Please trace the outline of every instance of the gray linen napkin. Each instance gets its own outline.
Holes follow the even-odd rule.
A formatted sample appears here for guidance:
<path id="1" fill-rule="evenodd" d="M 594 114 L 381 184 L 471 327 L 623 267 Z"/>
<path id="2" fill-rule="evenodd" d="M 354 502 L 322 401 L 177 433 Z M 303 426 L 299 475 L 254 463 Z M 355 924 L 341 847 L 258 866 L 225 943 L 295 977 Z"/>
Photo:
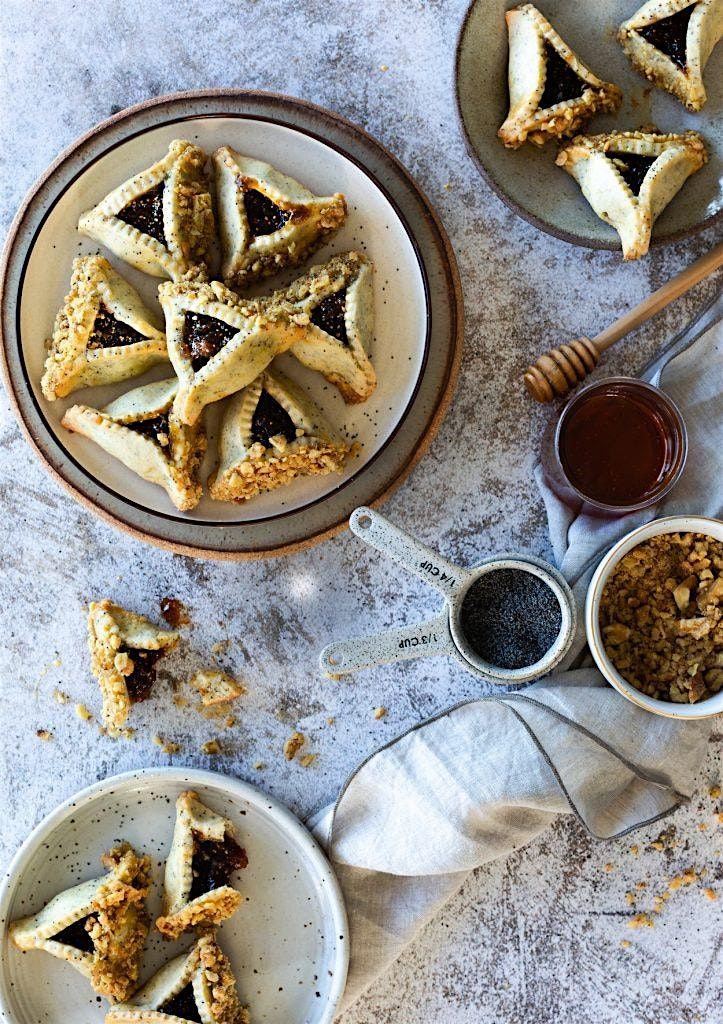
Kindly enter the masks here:
<path id="1" fill-rule="evenodd" d="M 352 774 L 334 805 L 319 812 L 310 823 L 332 860 L 345 896 L 351 931 L 351 967 L 342 1009 L 347 1009 L 398 956 L 415 934 L 458 889 L 470 871 L 531 841 L 560 814 L 574 813 L 596 839 L 617 837 L 666 815 L 690 795 L 695 774 L 704 756 L 711 721 L 681 723 L 643 712 L 608 686 L 595 668 L 561 670 L 524 690 L 468 701 L 422 723 L 376 752 Z M 659 381 L 681 409 L 689 432 L 690 454 L 683 478 L 660 507 L 613 521 L 572 514 L 547 487 L 539 466 L 535 475 L 546 505 L 555 556 L 581 605 L 589 578 L 601 554 L 622 535 L 653 516 L 685 512 L 720 516 L 723 503 L 723 474 L 720 470 L 723 447 L 723 328 L 720 324 L 705 331 L 688 350 L 675 354 L 694 334 L 682 339 Z M 580 633 L 563 669 L 581 655 L 585 636 Z"/>

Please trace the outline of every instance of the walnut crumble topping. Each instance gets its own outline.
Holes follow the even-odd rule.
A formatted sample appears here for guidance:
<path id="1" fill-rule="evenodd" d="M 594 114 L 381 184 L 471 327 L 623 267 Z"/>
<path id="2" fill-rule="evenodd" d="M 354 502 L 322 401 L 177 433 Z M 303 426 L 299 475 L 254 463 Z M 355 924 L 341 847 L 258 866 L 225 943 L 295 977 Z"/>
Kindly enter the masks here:
<path id="1" fill-rule="evenodd" d="M 639 691 L 654 698 L 680 703 L 696 703 L 718 692 L 723 686 L 723 543 L 705 534 L 674 533 L 660 535 L 638 545 L 618 562 L 603 592 L 600 610 L 600 618 L 606 653 L 622 676 Z"/>

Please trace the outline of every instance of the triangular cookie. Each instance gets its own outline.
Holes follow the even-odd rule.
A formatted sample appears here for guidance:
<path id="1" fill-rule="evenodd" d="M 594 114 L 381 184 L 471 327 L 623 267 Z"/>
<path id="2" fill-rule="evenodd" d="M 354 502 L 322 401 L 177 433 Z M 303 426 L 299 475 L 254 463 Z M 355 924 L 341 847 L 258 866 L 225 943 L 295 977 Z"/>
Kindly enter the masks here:
<path id="1" fill-rule="evenodd" d="M 218 945 L 213 934 L 202 936 L 189 951 L 169 962 L 159 971 L 126 1003 L 112 1008 L 105 1018 L 105 1024 L 212 1024 L 249 1024 L 248 1008 L 242 1006 L 238 997 L 235 978 L 229 961 Z"/>
<path id="2" fill-rule="evenodd" d="M 113 190 L 95 207 L 81 216 L 78 226 L 79 231 L 104 245 L 117 256 L 138 269 L 154 276 L 177 279 L 193 265 L 206 263 L 213 234 L 212 202 L 204 169 L 207 157 L 201 149 L 187 141 L 175 140 L 170 145 L 167 155 L 149 168 L 140 172 Z"/>
<path id="3" fill-rule="evenodd" d="M 66 396 L 78 388 L 115 383 L 143 373 L 152 366 L 168 360 L 165 336 L 158 323 L 156 315 L 146 308 L 137 292 L 121 277 L 103 257 L 97 255 L 75 258 L 69 293 L 57 315 L 41 384 L 42 392 L 49 401 Z"/>
<path id="4" fill-rule="evenodd" d="M 326 264 L 313 267 L 288 288 L 276 294 L 275 299 L 289 302 L 298 313 L 292 314 L 295 322 L 306 326 L 304 337 L 293 345 L 289 351 L 303 364 L 319 372 L 339 389 L 347 403 L 364 402 L 376 388 L 376 374 L 369 357 L 374 333 L 374 318 L 371 262 L 361 253 L 349 252 L 334 257 Z"/>
<path id="5" fill-rule="evenodd" d="M 150 858 L 138 857 L 128 844 L 123 844 L 100 858 L 108 873 L 98 878 L 80 884 L 57 895 L 37 914 L 14 922 L 9 929 L 10 940 L 21 950 L 41 949 L 69 963 L 89 979 L 94 991 L 114 1002 L 126 999 L 134 989 L 138 978 L 149 922 L 145 901 L 150 885 Z"/>
<path id="6" fill-rule="evenodd" d="M 172 844 L 165 870 L 163 915 L 156 921 L 157 928 L 168 938 L 174 939 L 190 929 L 218 924 L 235 913 L 242 901 L 242 895 L 229 884 L 230 876 L 247 865 L 246 853 L 237 841 L 234 827 L 230 821 L 203 804 L 195 791 L 182 792 L 176 802 L 176 819 Z"/>
<path id="7" fill-rule="evenodd" d="M 219 443 L 219 464 L 208 483 L 209 495 L 216 500 L 243 502 L 260 493 L 288 483 L 298 476 L 326 474 L 341 471 L 350 448 L 325 420 L 320 410 L 302 390 L 276 369 L 270 369 L 230 401 L 224 415 Z"/>
<path id="8" fill-rule="evenodd" d="M 324 197 L 316 196 L 297 181 L 264 162 L 242 155 L 227 147 L 222 147 L 214 153 L 220 234 L 224 258 L 222 276 L 230 287 L 241 287 L 252 281 L 300 263 L 324 241 L 329 234 L 340 227 L 346 217 L 346 202 L 342 193 Z"/>
<path id="9" fill-rule="evenodd" d="M 205 406 L 239 390 L 253 381 L 266 367 L 276 355 L 286 350 L 303 335 L 303 328 L 293 323 L 287 312 L 273 305 L 263 306 L 253 302 L 247 308 L 242 299 L 219 282 L 190 277 L 176 284 L 166 283 L 159 288 L 159 296 L 165 315 L 169 357 L 179 379 L 179 389 L 174 405 L 175 413 L 183 423 L 194 424 Z"/>
<path id="10" fill-rule="evenodd" d="M 619 28 L 618 39 L 635 68 L 654 84 L 673 94 L 691 111 L 699 111 L 706 102 L 706 92 L 703 80 L 703 71 L 712 51 L 723 35 L 723 3 L 719 0 L 648 0 Z"/>
<path id="11" fill-rule="evenodd" d="M 156 677 L 156 665 L 159 659 L 178 644 L 179 634 L 158 627 L 145 617 L 126 610 L 107 599 L 90 603 L 88 618 L 88 644 L 91 656 L 91 670 L 98 680 L 103 698 L 103 724 L 110 735 L 118 735 L 128 717 L 132 704 L 147 699 Z"/>
<path id="12" fill-rule="evenodd" d="M 142 478 L 164 488 L 174 505 L 184 511 L 194 508 L 200 500 L 202 489 L 197 479 L 197 470 L 206 447 L 206 437 L 201 425 L 188 426 L 180 421 L 172 408 L 179 389 L 178 379 L 172 378 L 133 389 L 100 410 L 84 405 L 76 405 L 67 410 L 61 421 L 63 426 L 87 437 Z"/>
<path id="13" fill-rule="evenodd" d="M 497 133 L 507 147 L 518 148 L 527 140 L 541 146 L 549 139 L 557 139 L 571 135 L 585 124 L 594 113 L 614 111 L 620 106 L 622 95 L 617 86 L 599 79 L 568 46 L 538 9 L 531 4 L 524 4 L 506 12 L 509 41 L 509 59 L 508 70 L 510 105 L 509 114 Z"/>
<path id="14" fill-rule="evenodd" d="M 675 196 L 687 178 L 701 168 L 707 160 L 706 148 L 700 135 L 692 131 L 681 134 L 663 134 L 652 131 L 632 131 L 577 137 L 559 152 L 556 162 L 575 178 L 587 200 L 600 218 L 613 226 L 621 237 L 623 254 L 626 260 L 638 259 L 648 252 L 652 227 L 657 217 Z"/>

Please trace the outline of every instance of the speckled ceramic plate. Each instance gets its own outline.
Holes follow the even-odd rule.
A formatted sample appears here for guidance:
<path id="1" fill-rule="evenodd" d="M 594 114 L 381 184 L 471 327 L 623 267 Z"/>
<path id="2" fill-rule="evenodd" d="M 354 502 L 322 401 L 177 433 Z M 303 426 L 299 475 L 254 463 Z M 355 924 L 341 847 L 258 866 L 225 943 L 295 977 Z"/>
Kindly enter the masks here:
<path id="1" fill-rule="evenodd" d="M 516 151 L 505 149 L 496 134 L 508 111 L 507 67 L 508 51 L 505 10 L 517 5 L 511 0 L 473 0 L 462 26 L 457 47 L 456 78 L 457 105 L 468 150 L 484 178 L 509 207 L 542 230 L 578 245 L 619 250 L 618 234 L 595 215 L 572 178 L 554 163 L 556 148 L 552 143 L 541 149 L 529 144 Z M 704 75 L 709 99 L 700 114 L 690 114 L 669 94 L 652 86 L 633 69 L 615 38 L 618 26 L 641 5 L 637 0 L 540 0 L 539 7 L 563 38 L 598 75 L 620 86 L 625 96 L 619 114 L 593 117 L 590 128 L 593 132 L 608 131 L 615 127 L 634 129 L 651 122 L 663 131 L 699 130 L 707 142 L 710 158 L 708 164 L 689 180 L 657 220 L 653 233 L 653 244 L 670 241 L 702 229 L 719 217 L 723 206 L 723 185 L 720 176 L 723 141 L 723 44 L 712 55 Z"/>
<path id="2" fill-rule="evenodd" d="M 102 1024 L 106 1009 L 77 970 L 41 951 L 19 952 L 7 941 L 7 922 L 37 910 L 58 891 L 99 874 L 99 856 L 121 838 L 152 857 L 154 884 L 148 906 L 153 919 L 159 914 L 164 862 L 170 848 L 177 795 L 189 786 L 235 824 L 250 860 L 238 879 L 245 898 L 239 911 L 219 928 L 219 942 L 232 961 L 241 999 L 249 1005 L 253 1024 L 329 1024 L 345 986 L 348 957 L 347 922 L 339 886 L 326 859 L 309 833 L 285 807 L 246 783 L 206 771 L 170 768 L 142 770 L 112 777 L 85 789 L 59 806 L 29 836 L 10 865 L 0 893 L 0 1017 L 10 1024 Z M 169 943 L 153 928 L 147 944 L 142 981 L 191 944 L 188 938 Z"/>
<path id="3" fill-rule="evenodd" d="M 7 385 L 26 434 L 46 464 L 79 499 L 126 531 L 179 552 L 220 557 L 251 557 L 293 549 L 341 528 L 357 505 L 379 502 L 421 456 L 437 428 L 455 380 L 462 332 L 461 298 L 454 257 L 434 212 L 401 165 L 367 134 L 337 116 L 296 99 L 270 94 L 214 91 L 165 97 L 128 109 L 100 125 L 62 154 L 31 192 L 12 227 L 5 254 L 2 299 L 2 325 Z M 373 357 L 380 385 L 367 403 L 347 407 L 334 387 L 287 355 L 280 358 L 286 369 L 318 402 L 335 425 L 360 442 L 361 449 L 343 475 L 303 478 L 243 505 L 215 502 L 207 497 L 190 513 L 177 512 L 161 489 L 143 481 L 82 436 L 69 433 L 59 424 L 66 407 L 79 401 L 98 406 L 137 384 L 170 375 L 170 366 L 159 367 L 140 378 L 111 387 L 88 389 L 49 404 L 39 390 L 45 339 L 51 332 L 55 313 L 67 290 L 73 256 L 99 248 L 76 232 L 77 217 L 115 185 L 162 155 L 173 138 L 188 138 L 210 152 L 223 143 L 273 163 L 321 194 L 344 191 L 351 211 L 343 229 L 306 264 L 322 261 L 334 253 L 360 247 L 373 259 L 376 317 Z M 159 282 L 108 256 L 153 306 Z M 221 402 L 208 411 L 209 452 L 202 470 L 202 479 L 213 469 Z M 280 286 L 301 270 L 265 281 L 263 289 Z"/>

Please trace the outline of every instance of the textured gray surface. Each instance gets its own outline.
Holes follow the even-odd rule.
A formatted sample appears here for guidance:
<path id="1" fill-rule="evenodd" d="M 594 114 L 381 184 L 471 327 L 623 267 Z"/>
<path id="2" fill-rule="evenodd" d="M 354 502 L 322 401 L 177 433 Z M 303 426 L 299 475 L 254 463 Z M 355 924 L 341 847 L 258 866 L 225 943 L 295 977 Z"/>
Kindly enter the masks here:
<path id="1" fill-rule="evenodd" d="M 435 597 L 414 579 L 391 575 L 388 564 L 347 533 L 313 550 L 281 561 L 241 565 L 202 563 L 145 548 L 106 527 L 70 501 L 33 459 L 3 398 L 0 413 L 0 495 L 3 532 L 0 587 L 2 718 L 2 847 L 9 856 L 33 825 L 63 797 L 97 778 L 132 767 L 170 762 L 149 739 L 155 731 L 182 744 L 173 762 L 211 766 L 253 781 L 305 814 L 330 799 L 362 755 L 418 720 L 480 690 L 480 683 L 449 662 L 412 663 L 336 684 L 318 677 L 316 652 L 328 639 L 419 618 L 436 608 Z M 327 105 L 369 129 L 405 162 L 440 211 L 459 257 L 467 310 L 467 346 L 456 398 L 431 452 L 385 507 L 386 513 L 452 557 L 466 561 L 504 547 L 549 555 L 543 510 L 529 473 L 548 413 L 519 395 L 518 372 L 543 344 L 598 330 L 714 243 L 714 231 L 652 253 L 646 261 L 628 267 L 614 254 L 581 250 L 542 235 L 509 212 L 480 180 L 466 154 L 455 120 L 452 93 L 454 44 L 465 0 L 254 2 L 110 2 L 76 5 L 7 0 L 0 17 L 6 69 L 2 84 L 3 135 L 0 218 L 6 227 L 27 188 L 60 149 L 110 112 L 164 91 L 216 85 L 276 89 Z M 652 930 L 628 931 L 625 891 L 647 878 L 640 909 L 650 907 L 665 878 L 689 867 L 708 868 L 708 884 L 719 887 L 722 835 L 707 788 L 721 773 L 719 735 L 700 776 L 699 797 L 674 817 L 679 843 L 666 853 L 646 846 L 658 829 L 627 841 L 596 845 L 570 820 L 562 820 L 541 839 L 509 860 L 480 870 L 381 983 L 344 1018 L 344 1024 L 402 1021 L 488 1024 L 613 1022 L 671 1024 L 721 1021 L 721 903 L 707 900 L 698 883 L 675 894 Z M 192 611 L 193 628 L 153 699 L 135 714 L 135 741 L 114 744 L 51 699 L 56 685 L 97 711 L 98 699 L 85 656 L 83 604 L 103 594 L 153 614 L 167 593 L 182 599 Z M 212 644 L 232 640 L 221 662 L 244 677 L 250 689 L 237 725 L 223 734 L 225 756 L 208 758 L 198 748 L 217 727 L 170 703 L 170 682 L 209 657 Z M 608 372 L 634 372 L 712 293 L 704 284 L 607 358 Z M 303 729 L 320 758 L 309 770 L 283 761 L 280 748 L 294 727 Z M 41 726 L 54 732 L 50 744 L 35 739 Z M 372 714 L 379 703 L 390 709 L 380 722 Z"/>

